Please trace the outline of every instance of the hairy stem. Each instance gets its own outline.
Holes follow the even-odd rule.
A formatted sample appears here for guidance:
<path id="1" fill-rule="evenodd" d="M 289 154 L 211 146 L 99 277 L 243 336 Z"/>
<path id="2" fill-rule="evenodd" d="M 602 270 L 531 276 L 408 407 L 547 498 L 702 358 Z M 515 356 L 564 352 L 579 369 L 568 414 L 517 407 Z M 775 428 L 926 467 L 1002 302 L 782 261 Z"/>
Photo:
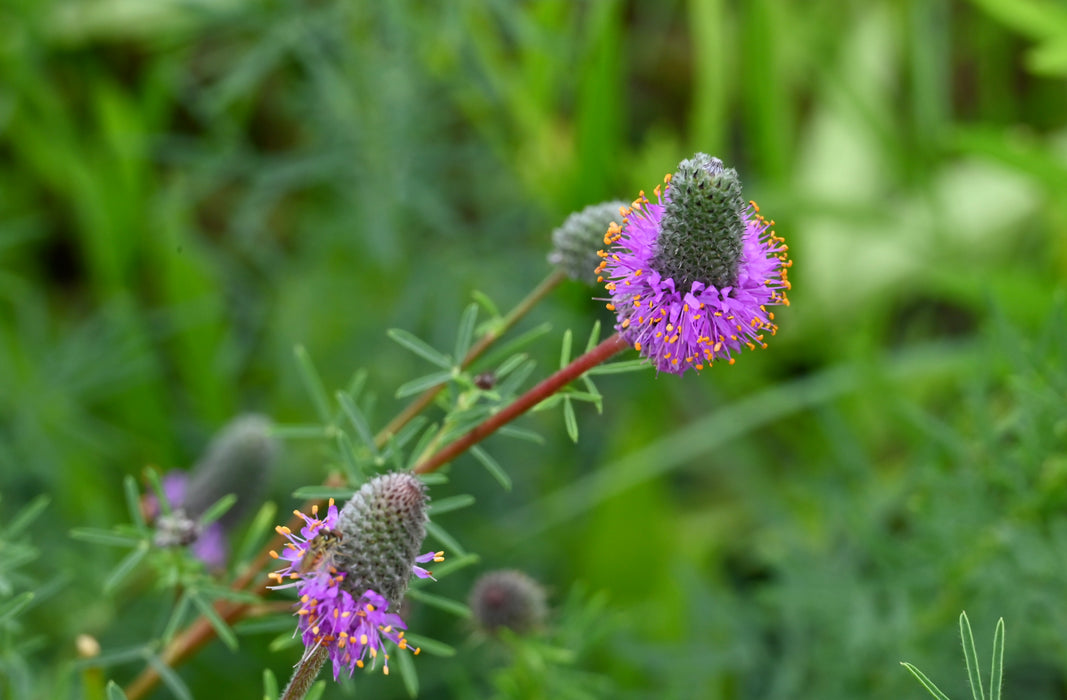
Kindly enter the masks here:
<path id="1" fill-rule="evenodd" d="M 328 658 L 328 649 L 323 646 L 318 646 L 315 650 L 305 656 L 299 663 L 283 693 L 280 700 L 301 700 L 305 697 L 318 674 Z"/>
<path id="2" fill-rule="evenodd" d="M 630 346 L 617 332 L 585 354 L 575 359 L 568 365 L 542 381 L 504 408 L 491 416 L 463 436 L 454 441 L 426 459 L 419 462 L 412 470 L 416 473 L 428 473 L 434 471 L 464 452 L 500 428 L 529 410 L 593 367 L 598 365 Z"/>

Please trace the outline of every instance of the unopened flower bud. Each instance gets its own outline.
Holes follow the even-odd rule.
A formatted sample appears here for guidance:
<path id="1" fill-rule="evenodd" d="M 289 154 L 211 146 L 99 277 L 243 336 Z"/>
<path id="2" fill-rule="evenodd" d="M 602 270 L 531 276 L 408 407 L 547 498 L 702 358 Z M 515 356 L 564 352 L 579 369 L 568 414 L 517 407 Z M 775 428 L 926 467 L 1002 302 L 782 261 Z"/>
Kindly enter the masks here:
<path id="1" fill-rule="evenodd" d="M 186 486 L 183 506 L 190 515 L 197 517 L 218 500 L 230 493 L 237 495 L 237 502 L 218 520 L 225 530 L 238 522 L 242 516 L 261 502 L 280 450 L 278 442 L 270 433 L 271 422 L 264 416 L 250 414 L 236 417 L 217 434 L 191 472 Z"/>
<path id="2" fill-rule="evenodd" d="M 612 222 L 621 220 L 620 208 L 627 207 L 627 202 L 617 200 L 588 206 L 579 212 L 573 213 L 552 233 L 553 248 L 548 258 L 549 262 L 557 266 L 570 278 L 591 285 L 595 284 L 597 275 L 593 272 L 600 260 L 596 252 L 605 246 L 604 236 Z"/>
<path id="3" fill-rule="evenodd" d="M 501 570 L 487 573 L 477 581 L 469 597 L 469 604 L 475 621 L 481 629 L 491 632 L 503 627 L 520 634 L 528 632 L 542 626 L 547 613 L 545 590 L 537 582 L 522 572 L 515 570 Z"/>

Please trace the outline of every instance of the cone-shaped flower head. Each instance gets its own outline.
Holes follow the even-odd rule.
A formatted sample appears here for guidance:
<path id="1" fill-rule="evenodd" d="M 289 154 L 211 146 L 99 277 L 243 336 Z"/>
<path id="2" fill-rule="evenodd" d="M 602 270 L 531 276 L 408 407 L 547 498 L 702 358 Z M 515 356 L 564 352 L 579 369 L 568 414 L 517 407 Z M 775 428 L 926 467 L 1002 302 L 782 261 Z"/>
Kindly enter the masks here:
<path id="1" fill-rule="evenodd" d="M 191 472 L 186 492 L 184 506 L 188 512 L 197 516 L 221 498 L 231 493 L 237 495 L 237 502 L 218 520 L 227 529 L 238 522 L 245 513 L 260 505 L 280 451 L 278 440 L 271 433 L 271 421 L 263 415 L 247 414 L 236 418 L 219 431 Z"/>
<path id="2" fill-rule="evenodd" d="M 227 555 L 226 531 L 234 526 L 244 514 L 260 502 L 280 450 L 277 440 L 270 433 L 270 421 L 265 416 L 250 414 L 236 417 L 216 434 L 203 456 L 190 471 L 172 470 L 162 478 L 163 493 L 172 512 L 162 515 L 154 496 L 149 496 L 145 503 L 149 518 L 155 519 L 157 547 L 189 546 L 192 553 L 212 568 L 224 567 Z M 204 526 L 198 520 L 210 506 L 230 493 L 236 495 L 238 501 L 218 520 Z"/>
<path id="3" fill-rule="evenodd" d="M 388 655 L 384 653 L 383 640 L 390 640 L 401 649 L 409 648 L 404 636 L 405 622 L 388 609 L 398 609 L 412 574 L 427 579 L 432 574 L 416 564 L 443 560 L 442 552 L 417 553 L 425 534 L 428 501 L 423 484 L 409 473 L 395 473 L 378 476 L 365 484 L 339 512 L 331 498 L 325 518 L 320 518 L 317 506 L 310 515 L 294 511 L 305 523 L 298 535 L 284 526 L 277 529 L 289 540 L 282 552 L 271 555 L 290 564 L 269 576 L 278 583 L 274 588 L 297 587 L 299 627 L 307 651 L 326 645 L 336 679 L 344 668 L 350 675 L 356 667 L 363 668 L 365 657 L 383 658 L 383 670 L 388 674 Z"/>
<path id="4" fill-rule="evenodd" d="M 648 200 L 642 192 L 637 200 L 620 210 L 622 225 L 613 222 L 603 240 L 609 248 L 599 253 L 602 260 L 595 270 L 611 296 L 608 308 L 617 314 L 617 330 L 660 370 L 682 375 L 689 369 L 700 370 L 718 360 L 732 361 L 743 348 L 765 347 L 764 336 L 775 334 L 774 314 L 766 307 L 788 303 L 787 245 L 770 230 L 774 223 L 763 218 L 754 202 L 744 203 L 736 171 L 725 168 L 720 160 L 700 153 L 680 164 L 676 174 L 665 177 L 666 189 L 655 188 L 656 203 Z"/>
<path id="5" fill-rule="evenodd" d="M 521 634 L 540 627 L 543 623 L 547 613 L 545 590 L 537 582 L 521 571 L 513 570 L 500 570 L 484 574 L 476 583 L 469 597 L 469 603 L 475 623 L 484 631 L 491 632 L 503 627 Z"/>
<path id="6" fill-rule="evenodd" d="M 588 206 L 579 212 L 573 213 L 552 233 L 553 250 L 548 257 L 549 262 L 557 266 L 570 278 L 592 286 L 596 283 L 596 276 L 592 271 L 599 261 L 597 252 L 602 246 L 605 233 L 618 214 L 620 208 L 626 206 L 626 202 L 618 200 Z"/>

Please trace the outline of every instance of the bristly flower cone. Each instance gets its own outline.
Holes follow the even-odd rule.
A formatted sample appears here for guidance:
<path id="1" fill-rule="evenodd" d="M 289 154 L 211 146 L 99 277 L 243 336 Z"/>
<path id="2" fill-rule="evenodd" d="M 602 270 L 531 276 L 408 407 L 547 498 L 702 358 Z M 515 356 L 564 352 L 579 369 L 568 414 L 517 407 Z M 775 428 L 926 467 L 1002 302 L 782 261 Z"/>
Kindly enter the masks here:
<path id="1" fill-rule="evenodd" d="M 731 286 L 736 282 L 738 263 L 742 252 L 746 204 L 743 198 L 740 180 L 735 170 L 726 168 L 720 159 L 698 152 L 693 158 L 682 161 L 670 182 L 670 195 L 666 200 L 657 243 L 658 249 L 652 263 L 661 276 L 672 278 L 677 290 L 689 290 L 694 280 L 721 288 Z"/>
<path id="2" fill-rule="evenodd" d="M 620 218 L 620 209 L 627 206 L 628 202 L 616 200 L 588 206 L 578 212 L 572 213 L 552 234 L 553 249 L 548 258 L 549 262 L 557 266 L 571 279 L 576 280 L 591 286 L 596 284 L 596 276 L 592 271 L 599 261 L 597 253 L 601 247 L 605 233 L 613 221 Z"/>
<path id="3" fill-rule="evenodd" d="M 340 511 L 337 528 L 341 538 L 334 556 L 335 568 L 346 573 L 341 586 L 357 599 L 369 588 L 387 599 L 390 610 L 398 610 L 407 588 L 414 564 L 426 532 L 428 499 L 424 484 L 409 473 L 399 472 L 380 475 L 363 485 Z"/>

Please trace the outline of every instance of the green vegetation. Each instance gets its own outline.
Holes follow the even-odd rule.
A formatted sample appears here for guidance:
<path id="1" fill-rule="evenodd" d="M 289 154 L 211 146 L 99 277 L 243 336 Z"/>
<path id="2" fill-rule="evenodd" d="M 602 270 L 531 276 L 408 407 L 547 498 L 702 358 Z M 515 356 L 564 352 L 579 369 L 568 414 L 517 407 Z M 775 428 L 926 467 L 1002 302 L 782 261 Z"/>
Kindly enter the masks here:
<path id="1" fill-rule="evenodd" d="M 440 521 L 471 556 L 434 586 L 413 590 L 409 626 L 427 641 L 420 657 L 397 656 L 394 676 L 365 672 L 325 688 L 322 697 L 408 697 L 414 665 L 421 697 L 922 698 L 926 692 L 899 662 L 915 664 L 950 698 L 967 696 L 955 624 L 964 608 L 980 633 L 1005 620 L 1003 698 L 1062 698 L 1067 678 L 1067 10 L 1051 0 L 770 0 L 361 2 L 357 0 L 8 0 L 0 5 L 0 540 L 0 698 L 118 698 L 147 663 L 163 670 L 157 697 L 247 697 L 283 684 L 299 655 L 282 595 L 268 595 L 282 613 L 229 627 L 173 673 L 160 663 L 159 639 L 225 593 L 201 571 L 166 577 L 136 503 L 153 486 L 144 469 L 191 468 L 217 430 L 240 412 L 264 413 L 288 429 L 264 509 L 234 533 L 234 569 L 309 492 L 338 464 L 326 429 L 337 389 L 355 434 L 380 429 L 424 386 L 411 380 L 439 368 L 393 341 L 418 337 L 458 358 L 478 333 L 467 305 L 486 296 L 506 312 L 549 274 L 550 233 L 572 210 L 650 190 L 696 150 L 722 157 L 791 247 L 791 307 L 775 310 L 780 330 L 766 348 L 685 378 L 648 372 L 596 375 L 599 401 L 584 387 L 513 425 L 543 435 L 541 444 L 495 436 L 455 462 L 430 496 L 457 509 Z M 521 568 L 547 588 L 550 626 L 535 641 L 482 639 L 457 614 L 480 571 Z M 537 365 L 515 365 L 506 392 L 522 391 L 558 366 L 563 333 L 577 355 L 595 321 L 611 326 L 600 291 L 564 281 L 501 341 L 552 324 L 523 348 Z M 313 360 L 323 393 L 305 390 Z"/>

